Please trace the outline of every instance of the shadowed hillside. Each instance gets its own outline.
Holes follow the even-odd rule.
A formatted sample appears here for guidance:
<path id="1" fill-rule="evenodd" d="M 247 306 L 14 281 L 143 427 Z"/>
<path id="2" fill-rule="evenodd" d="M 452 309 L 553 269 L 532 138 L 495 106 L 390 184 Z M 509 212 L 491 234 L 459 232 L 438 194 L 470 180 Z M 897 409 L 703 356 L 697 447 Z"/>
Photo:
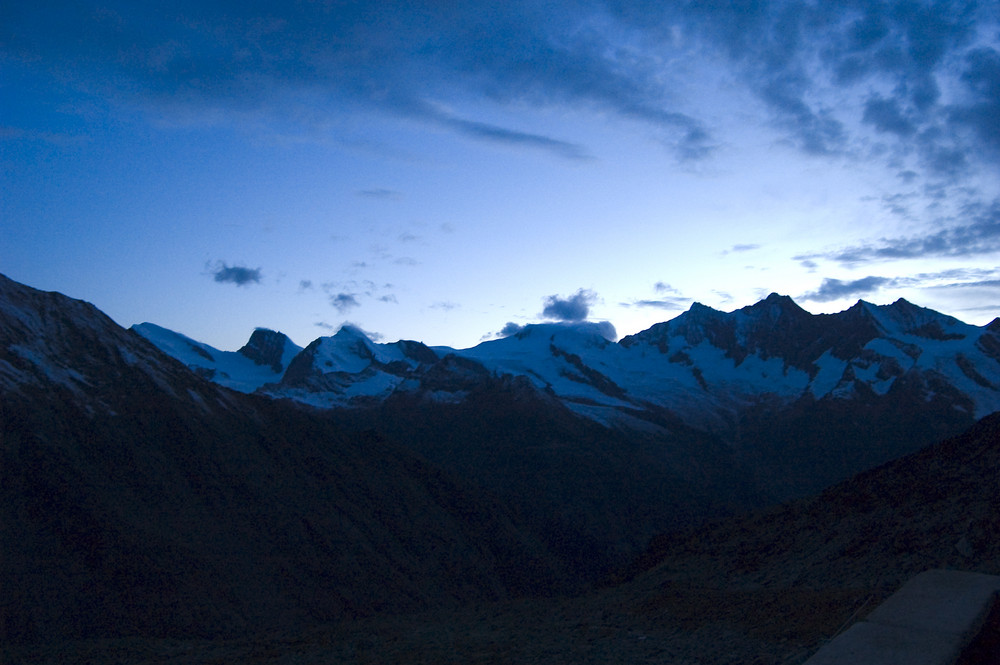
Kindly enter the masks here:
<path id="1" fill-rule="evenodd" d="M 0 281 L 0 551 L 0 629 L 4 641 L 116 636 L 227 635 L 386 612 L 408 611 L 545 590 L 559 580 L 558 566 L 514 524 L 503 507 L 462 487 L 412 454 L 370 433 L 348 434 L 324 416 L 265 399 L 234 393 L 202 380 L 130 331 L 123 330 L 89 304 Z"/>

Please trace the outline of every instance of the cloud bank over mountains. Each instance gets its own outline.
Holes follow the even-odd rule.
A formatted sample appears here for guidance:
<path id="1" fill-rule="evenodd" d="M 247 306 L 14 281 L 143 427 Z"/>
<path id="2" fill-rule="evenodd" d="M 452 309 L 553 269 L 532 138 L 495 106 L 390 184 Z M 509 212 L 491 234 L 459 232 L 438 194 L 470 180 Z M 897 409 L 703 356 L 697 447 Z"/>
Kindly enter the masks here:
<path id="1" fill-rule="evenodd" d="M 476 139 L 546 151 L 575 160 L 586 155 L 587 147 L 574 137 L 546 136 L 476 118 L 454 108 L 471 99 L 488 99 L 500 105 L 585 107 L 655 127 L 681 159 L 707 159 L 720 141 L 709 113 L 673 92 L 689 61 L 728 67 L 734 84 L 744 86 L 769 110 L 772 123 L 803 151 L 818 154 L 882 153 L 885 159 L 909 161 L 938 175 L 959 176 L 974 163 L 1000 161 L 1000 53 L 996 48 L 996 13 L 993 4 L 955 0 L 926 3 L 909 0 L 832 3 L 774 0 L 741 3 L 653 2 L 646 0 L 573 1 L 559 4 L 469 2 L 446 7 L 434 2 L 324 4 L 181 2 L 158 8 L 132 3 L 21 5 L 5 12 L 7 57 L 51 62 L 50 74 L 117 103 L 180 120 L 249 123 L 291 115 L 304 125 L 333 126 L 344 109 L 360 107 L 432 124 Z M 867 128 L 878 142 L 862 139 Z"/>

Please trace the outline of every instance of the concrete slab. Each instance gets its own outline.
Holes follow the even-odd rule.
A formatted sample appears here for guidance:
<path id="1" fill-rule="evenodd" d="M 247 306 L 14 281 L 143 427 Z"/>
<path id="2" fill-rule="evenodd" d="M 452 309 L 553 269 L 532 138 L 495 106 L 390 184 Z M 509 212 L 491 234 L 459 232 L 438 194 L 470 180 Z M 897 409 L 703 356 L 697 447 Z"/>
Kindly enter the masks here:
<path id="1" fill-rule="evenodd" d="M 950 665 L 957 660 L 963 648 L 951 634 L 932 631 L 915 631 L 911 629 L 863 622 L 855 624 L 820 650 L 807 661 L 805 665 Z"/>
<path id="2" fill-rule="evenodd" d="M 1000 592 L 1000 577 L 959 571 L 931 570 L 917 575 L 871 613 L 865 621 L 857 623 L 819 650 L 805 665 L 953 665 L 963 650 L 978 634 Z"/>
<path id="3" fill-rule="evenodd" d="M 877 608 L 867 617 L 867 621 L 879 624 L 953 633 L 961 638 L 970 639 L 979 632 L 992 606 L 993 597 L 1000 591 L 1000 577 L 976 573 L 941 570 L 930 570 L 916 576 Z"/>

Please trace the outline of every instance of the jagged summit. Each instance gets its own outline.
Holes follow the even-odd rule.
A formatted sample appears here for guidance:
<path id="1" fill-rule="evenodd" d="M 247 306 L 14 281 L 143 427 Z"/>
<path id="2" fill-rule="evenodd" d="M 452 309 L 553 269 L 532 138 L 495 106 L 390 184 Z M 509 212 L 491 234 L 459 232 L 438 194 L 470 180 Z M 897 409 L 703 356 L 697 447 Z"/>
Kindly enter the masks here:
<path id="1" fill-rule="evenodd" d="M 293 357 L 298 349 L 284 333 L 279 332 L 264 328 L 256 328 L 247 343 L 237 351 L 239 353 L 253 361 L 255 364 L 270 367 L 274 373 L 282 372 L 292 358 L 288 357 L 290 350 Z"/>
<path id="2" fill-rule="evenodd" d="M 264 329 L 256 329 L 245 346 L 238 351 L 223 351 L 152 323 L 143 323 L 132 326 L 131 330 L 140 335 L 164 352 L 180 361 L 201 376 L 232 389 L 249 393 L 268 383 L 278 380 L 301 349 L 282 333 Z"/>
<path id="3" fill-rule="evenodd" d="M 747 405 L 767 401 L 785 408 L 806 401 L 906 399 L 917 405 L 945 399 L 956 413 L 976 418 L 1000 408 L 1000 322 L 980 328 L 901 299 L 887 306 L 861 301 L 838 314 L 810 314 L 787 296 L 773 292 L 757 303 L 726 313 L 698 303 L 676 317 L 614 343 L 609 324 L 589 322 L 531 324 L 509 337 L 484 342 L 468 350 L 429 346 L 416 341 L 376 342 L 357 326 L 347 325 L 301 349 L 278 331 L 257 329 L 239 352 L 225 352 L 149 323 L 132 329 L 203 377 L 237 390 L 287 398 L 325 408 L 377 402 L 398 394 L 421 394 L 432 400 L 460 401 L 475 377 L 520 377 L 541 394 L 557 398 L 575 413 L 608 425 L 646 421 L 661 423 L 665 412 L 691 426 L 710 429 L 729 437 Z M 1 285 L 8 289 L 20 288 L 9 281 Z"/>

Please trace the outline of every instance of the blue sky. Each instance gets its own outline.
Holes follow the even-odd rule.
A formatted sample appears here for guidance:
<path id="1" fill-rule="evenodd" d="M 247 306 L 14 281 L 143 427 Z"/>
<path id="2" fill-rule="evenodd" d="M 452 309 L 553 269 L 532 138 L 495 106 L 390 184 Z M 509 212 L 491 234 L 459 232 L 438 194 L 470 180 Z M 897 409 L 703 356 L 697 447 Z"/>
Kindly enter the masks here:
<path id="1" fill-rule="evenodd" d="M 563 2 L 58 2 L 7 1 L 0 10 L 0 272 L 24 283 L 91 301 L 124 326 L 148 320 L 224 349 L 238 349 L 257 325 L 282 330 L 302 345 L 349 322 L 386 341 L 405 338 L 465 348 L 531 321 L 607 320 L 621 336 L 674 317 L 695 301 L 729 311 L 779 291 L 813 312 L 840 311 L 860 298 L 883 304 L 901 297 L 981 325 L 1000 315 L 1000 2 L 871 2 L 582 0 Z"/>

